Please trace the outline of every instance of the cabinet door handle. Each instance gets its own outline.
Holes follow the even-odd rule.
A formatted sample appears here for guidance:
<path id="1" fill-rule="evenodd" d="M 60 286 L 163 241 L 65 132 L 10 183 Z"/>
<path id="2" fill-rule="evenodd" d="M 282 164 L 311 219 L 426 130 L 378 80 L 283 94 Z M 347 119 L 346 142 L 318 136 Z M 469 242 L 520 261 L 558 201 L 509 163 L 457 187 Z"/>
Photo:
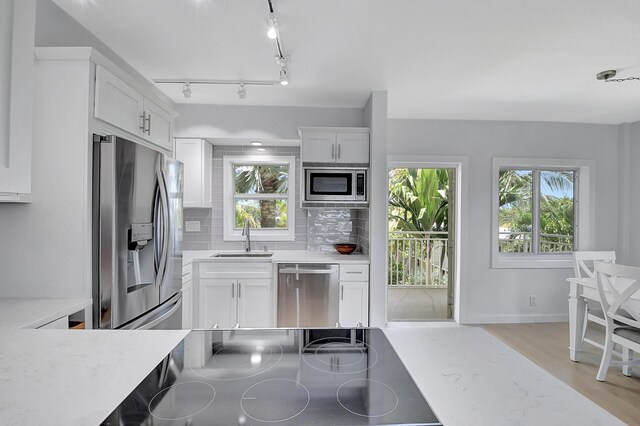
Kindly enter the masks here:
<path id="1" fill-rule="evenodd" d="M 238 298 L 241 298 L 241 283 L 238 283 Z"/>
<path id="2" fill-rule="evenodd" d="M 234 298 L 235 296 L 235 283 L 232 283 L 232 291 L 231 298 Z"/>
<path id="3" fill-rule="evenodd" d="M 147 124 L 146 132 L 150 137 L 151 121 L 151 115 L 150 112 L 145 120 Z M 143 131 L 144 133 L 144 130 Z"/>
<path id="4" fill-rule="evenodd" d="M 344 285 L 341 286 L 341 291 L 340 300 L 343 300 L 344 296 Z"/>
<path id="5" fill-rule="evenodd" d="M 143 114 L 140 115 L 140 126 L 139 128 L 143 131 L 143 135 L 145 131 L 145 122 L 146 120 L 145 113 L 143 110 Z"/>
<path id="6" fill-rule="evenodd" d="M 332 144 L 331 147 L 331 159 L 335 159 L 335 145 Z"/>
<path id="7" fill-rule="evenodd" d="M 337 159 L 340 159 L 341 157 L 341 144 L 338 144 L 337 149 Z"/>

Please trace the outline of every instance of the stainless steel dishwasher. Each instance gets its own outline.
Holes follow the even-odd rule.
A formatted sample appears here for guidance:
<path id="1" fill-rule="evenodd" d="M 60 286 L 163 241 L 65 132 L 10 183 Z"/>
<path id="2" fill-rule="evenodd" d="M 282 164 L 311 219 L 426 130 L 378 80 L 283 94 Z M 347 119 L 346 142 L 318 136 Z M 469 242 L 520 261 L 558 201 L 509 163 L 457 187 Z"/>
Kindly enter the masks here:
<path id="1" fill-rule="evenodd" d="M 338 323 L 339 303 L 338 289 L 339 285 L 339 266 L 335 264 L 280 264 L 278 268 L 277 313 L 277 327 L 333 327 Z"/>

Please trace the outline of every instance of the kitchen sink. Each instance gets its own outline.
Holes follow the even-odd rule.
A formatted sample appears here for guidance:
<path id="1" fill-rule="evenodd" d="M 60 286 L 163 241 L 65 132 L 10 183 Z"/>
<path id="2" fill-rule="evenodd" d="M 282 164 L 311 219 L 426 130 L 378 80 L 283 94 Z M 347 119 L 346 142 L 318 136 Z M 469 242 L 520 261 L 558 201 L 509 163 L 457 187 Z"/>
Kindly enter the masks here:
<path id="1" fill-rule="evenodd" d="M 216 258 L 269 258 L 273 256 L 273 253 L 259 252 L 240 252 L 236 253 L 218 253 L 209 257 Z"/>

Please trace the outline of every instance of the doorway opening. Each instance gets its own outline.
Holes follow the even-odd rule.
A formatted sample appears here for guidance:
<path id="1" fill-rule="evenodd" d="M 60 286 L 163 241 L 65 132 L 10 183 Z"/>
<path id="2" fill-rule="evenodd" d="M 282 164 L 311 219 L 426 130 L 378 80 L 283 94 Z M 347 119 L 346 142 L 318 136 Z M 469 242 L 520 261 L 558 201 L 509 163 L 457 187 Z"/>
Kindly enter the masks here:
<path id="1" fill-rule="evenodd" d="M 456 168 L 392 168 L 388 170 L 389 182 L 389 198 L 388 219 L 389 223 L 388 248 L 387 312 L 387 321 L 418 321 L 449 320 L 454 318 L 455 232 Z"/>

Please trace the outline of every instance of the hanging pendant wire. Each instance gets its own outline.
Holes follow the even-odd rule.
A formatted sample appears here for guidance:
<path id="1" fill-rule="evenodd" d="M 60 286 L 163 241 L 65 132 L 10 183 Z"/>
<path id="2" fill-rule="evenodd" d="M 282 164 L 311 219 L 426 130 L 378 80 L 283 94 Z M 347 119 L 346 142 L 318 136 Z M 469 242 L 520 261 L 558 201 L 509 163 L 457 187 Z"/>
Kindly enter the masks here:
<path id="1" fill-rule="evenodd" d="M 640 80 L 640 77 L 636 77 L 616 78 L 611 78 L 616 76 L 617 72 L 614 70 L 606 70 L 601 72 L 596 75 L 596 78 L 605 82 L 621 82 L 635 80 Z"/>

